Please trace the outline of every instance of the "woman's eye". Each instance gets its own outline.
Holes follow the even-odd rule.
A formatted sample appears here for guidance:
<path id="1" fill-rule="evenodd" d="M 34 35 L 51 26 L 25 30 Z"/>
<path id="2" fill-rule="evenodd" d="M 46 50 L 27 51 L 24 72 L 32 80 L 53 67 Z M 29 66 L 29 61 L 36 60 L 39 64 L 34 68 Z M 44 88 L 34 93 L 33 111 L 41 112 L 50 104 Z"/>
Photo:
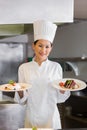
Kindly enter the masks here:
<path id="1" fill-rule="evenodd" d="M 42 47 L 42 45 L 39 45 L 39 47 Z"/>
<path id="2" fill-rule="evenodd" d="M 46 46 L 46 48 L 49 48 L 49 46 Z"/>
<path id="3" fill-rule="evenodd" d="M 42 48 L 44 47 L 44 46 L 40 45 L 37 45 Z M 46 48 L 51 48 L 49 46 L 45 46 L 45 47 Z"/>

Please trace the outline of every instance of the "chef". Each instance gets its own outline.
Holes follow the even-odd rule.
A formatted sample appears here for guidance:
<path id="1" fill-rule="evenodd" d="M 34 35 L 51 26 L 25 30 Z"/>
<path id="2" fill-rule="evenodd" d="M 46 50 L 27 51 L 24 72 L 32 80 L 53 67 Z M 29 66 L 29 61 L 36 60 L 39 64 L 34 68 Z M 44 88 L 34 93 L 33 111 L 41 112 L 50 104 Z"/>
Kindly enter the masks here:
<path id="1" fill-rule="evenodd" d="M 53 87 L 52 83 L 56 80 L 62 79 L 63 74 L 62 73 L 62 69 L 59 63 L 51 61 L 48 57 L 53 47 L 53 42 L 57 28 L 57 25 L 51 22 L 43 20 L 37 20 L 39 21 L 35 21 L 33 25 L 34 33 L 34 42 L 32 45 L 33 50 L 34 52 L 34 56 L 31 62 L 24 63 L 21 65 L 20 66 L 18 70 L 18 74 L 19 82 L 26 83 L 31 83 L 32 85 L 32 86 L 28 91 L 20 92 L 16 92 L 15 95 L 15 99 L 17 102 L 23 104 L 25 101 L 27 106 L 26 109 L 25 128 L 30 128 L 34 127 L 41 128 L 46 128 L 61 129 L 61 125 L 60 116 L 57 106 L 57 103 L 61 103 L 66 101 L 69 97 L 70 96 L 70 92 L 66 91 L 62 91 L 57 89 Z"/>

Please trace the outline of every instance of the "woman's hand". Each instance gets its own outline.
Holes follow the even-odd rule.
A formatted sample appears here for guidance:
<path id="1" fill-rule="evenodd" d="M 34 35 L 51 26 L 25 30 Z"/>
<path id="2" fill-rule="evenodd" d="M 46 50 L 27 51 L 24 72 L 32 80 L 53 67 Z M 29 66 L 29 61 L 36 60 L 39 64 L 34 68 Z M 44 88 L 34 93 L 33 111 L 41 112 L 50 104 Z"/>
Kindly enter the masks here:
<path id="1" fill-rule="evenodd" d="M 66 92 L 64 90 L 60 90 L 60 93 L 64 94 Z"/>
<path id="2" fill-rule="evenodd" d="M 23 99 L 24 93 L 24 91 L 18 91 L 18 93 L 21 99 L 22 97 Z M 28 92 L 28 90 L 26 90 L 26 95 Z"/>
<path id="3" fill-rule="evenodd" d="M 24 93 L 23 95 L 23 91 L 18 91 L 18 93 L 21 99 L 22 97 L 23 99 Z"/>

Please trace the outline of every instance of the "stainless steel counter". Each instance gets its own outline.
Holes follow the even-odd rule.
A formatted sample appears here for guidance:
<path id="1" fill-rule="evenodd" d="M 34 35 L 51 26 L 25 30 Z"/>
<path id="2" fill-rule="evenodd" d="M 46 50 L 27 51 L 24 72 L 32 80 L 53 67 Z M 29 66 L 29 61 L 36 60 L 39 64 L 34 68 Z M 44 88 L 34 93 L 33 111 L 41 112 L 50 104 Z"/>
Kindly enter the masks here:
<path id="1" fill-rule="evenodd" d="M 19 130 L 17 129 L 22 127 L 23 129 L 24 125 L 25 111 L 26 106 L 25 105 L 21 105 L 9 102 L 5 101 L 7 102 L 3 101 L 5 102 L 0 102 L 0 130 Z"/>

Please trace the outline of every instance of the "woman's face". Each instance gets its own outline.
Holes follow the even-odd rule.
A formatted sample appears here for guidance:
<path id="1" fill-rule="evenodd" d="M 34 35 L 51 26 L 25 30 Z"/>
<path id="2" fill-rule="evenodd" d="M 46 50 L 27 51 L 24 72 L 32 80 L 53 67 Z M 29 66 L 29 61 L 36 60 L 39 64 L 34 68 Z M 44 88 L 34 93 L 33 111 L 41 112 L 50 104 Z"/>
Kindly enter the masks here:
<path id="1" fill-rule="evenodd" d="M 40 39 L 42 40 L 39 40 L 35 43 L 37 44 L 33 44 L 33 48 L 35 55 L 35 59 L 41 61 L 45 61 L 49 55 L 52 49 L 51 43 L 47 40 Z"/>

